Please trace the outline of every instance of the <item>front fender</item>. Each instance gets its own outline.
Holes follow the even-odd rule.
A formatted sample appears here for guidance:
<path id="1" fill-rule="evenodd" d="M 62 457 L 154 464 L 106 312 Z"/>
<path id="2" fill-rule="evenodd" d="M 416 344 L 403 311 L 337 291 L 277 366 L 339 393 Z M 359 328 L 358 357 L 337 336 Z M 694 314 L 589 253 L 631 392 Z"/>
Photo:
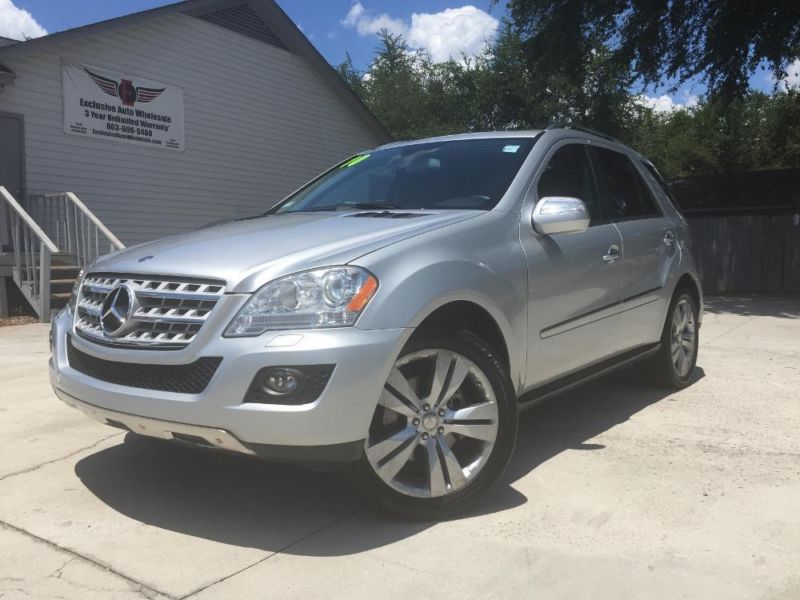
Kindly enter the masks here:
<path id="1" fill-rule="evenodd" d="M 353 263 L 370 270 L 379 279 L 379 289 L 359 319 L 357 326 L 366 329 L 415 328 L 437 309 L 451 302 L 466 301 L 480 306 L 494 319 L 504 338 L 508 349 L 512 383 L 519 387 L 524 379 L 523 369 L 526 363 L 527 317 L 527 267 L 517 235 L 518 217 L 506 215 L 490 219 L 478 219 L 460 224 L 446 235 L 440 232 L 432 232 L 392 246 L 361 258 Z"/>

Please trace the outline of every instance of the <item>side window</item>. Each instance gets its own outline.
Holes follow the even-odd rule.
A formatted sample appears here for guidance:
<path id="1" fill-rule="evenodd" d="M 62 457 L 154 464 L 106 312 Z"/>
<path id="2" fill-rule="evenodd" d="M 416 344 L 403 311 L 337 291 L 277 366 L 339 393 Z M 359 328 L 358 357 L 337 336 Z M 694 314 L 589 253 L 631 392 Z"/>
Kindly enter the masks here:
<path id="1" fill-rule="evenodd" d="M 539 181 L 537 191 L 539 199 L 545 196 L 562 196 L 575 197 L 583 200 L 589 210 L 592 226 L 602 220 L 602 216 L 590 162 L 586 153 L 585 146 L 581 144 L 569 144 L 558 149 L 550 159 Z"/>
<path id="2" fill-rule="evenodd" d="M 663 193 L 678 213 L 682 215 L 683 214 L 674 196 L 664 180 L 663 179 L 660 174 L 651 163 L 643 160 L 641 163 Z"/>
<path id="3" fill-rule="evenodd" d="M 633 219 L 639 219 L 660 216 L 660 212 L 649 188 L 631 161 L 625 154 L 604 148 L 591 148 L 595 160 L 599 185 L 605 200 L 607 209 L 614 220 Z"/>

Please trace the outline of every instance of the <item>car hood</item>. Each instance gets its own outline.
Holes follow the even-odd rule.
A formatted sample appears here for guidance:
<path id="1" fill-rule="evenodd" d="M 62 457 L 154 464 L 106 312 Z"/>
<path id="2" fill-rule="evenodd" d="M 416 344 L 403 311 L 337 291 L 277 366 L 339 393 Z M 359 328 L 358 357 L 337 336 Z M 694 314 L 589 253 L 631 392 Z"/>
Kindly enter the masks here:
<path id="1" fill-rule="evenodd" d="M 373 251 L 416 235 L 484 214 L 483 210 L 449 210 L 438 212 L 429 211 L 379 212 L 329 212 L 276 214 L 252 219 L 224 223 L 142 244 L 101 257 L 90 269 L 94 272 L 110 272 L 146 275 L 165 275 L 220 279 L 225 281 L 228 292 L 252 292 L 269 281 L 287 274 L 328 265 L 344 264 Z"/>

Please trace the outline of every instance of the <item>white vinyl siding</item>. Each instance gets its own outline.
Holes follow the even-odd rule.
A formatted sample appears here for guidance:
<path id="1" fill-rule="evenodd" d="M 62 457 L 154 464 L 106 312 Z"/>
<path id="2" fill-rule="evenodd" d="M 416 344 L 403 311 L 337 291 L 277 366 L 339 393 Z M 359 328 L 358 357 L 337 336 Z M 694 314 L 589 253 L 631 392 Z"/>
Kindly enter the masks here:
<path id="1" fill-rule="evenodd" d="M 377 136 L 335 90 L 302 57 L 184 14 L 172 14 L 49 47 L 46 51 L 16 54 L 3 62 L 18 74 L 16 82 L 0 94 L 0 111 L 25 115 L 27 193 L 74 191 L 127 245 L 198 227 L 212 221 L 253 214 L 266 209 L 313 176 L 348 155 L 381 143 Z M 182 152 L 126 144 L 118 141 L 80 138 L 63 134 L 61 60 L 129 73 L 184 88 L 186 149 Z"/>

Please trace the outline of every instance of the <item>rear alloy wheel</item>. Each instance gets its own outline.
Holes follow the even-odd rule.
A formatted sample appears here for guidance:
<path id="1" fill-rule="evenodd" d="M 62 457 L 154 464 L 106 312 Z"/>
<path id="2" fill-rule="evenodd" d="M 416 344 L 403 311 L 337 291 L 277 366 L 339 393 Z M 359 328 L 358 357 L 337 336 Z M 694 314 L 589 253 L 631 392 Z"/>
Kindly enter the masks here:
<path id="1" fill-rule="evenodd" d="M 665 386 L 674 389 L 681 389 L 689 384 L 696 364 L 699 344 L 698 315 L 697 302 L 685 289 L 677 291 L 671 302 L 662 334 L 660 351 L 650 361 L 651 371 L 658 381 Z"/>
<path id="2" fill-rule="evenodd" d="M 484 343 L 473 336 L 426 338 L 410 342 L 391 370 L 374 413 L 359 470 L 361 482 L 387 506 L 405 513 L 424 517 L 440 516 L 459 510 L 476 494 L 497 479 L 507 464 L 516 438 L 516 405 L 507 374 Z"/>
<path id="3" fill-rule="evenodd" d="M 672 322 L 670 346 L 671 356 L 676 373 L 680 377 L 684 378 L 689 375 L 694 365 L 695 359 L 697 335 L 694 309 L 688 296 L 682 296 L 674 307 Z"/>

